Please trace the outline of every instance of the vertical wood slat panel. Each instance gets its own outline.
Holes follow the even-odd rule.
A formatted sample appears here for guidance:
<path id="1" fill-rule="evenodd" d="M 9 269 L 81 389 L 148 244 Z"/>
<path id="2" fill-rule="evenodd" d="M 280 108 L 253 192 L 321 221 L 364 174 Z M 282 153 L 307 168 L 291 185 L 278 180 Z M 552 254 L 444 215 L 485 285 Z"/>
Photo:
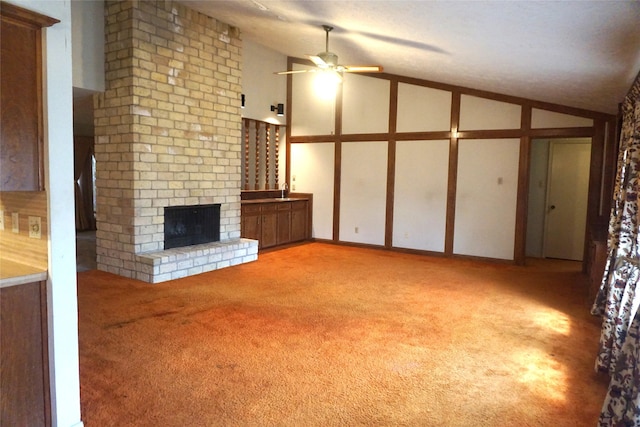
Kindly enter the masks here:
<path id="1" fill-rule="evenodd" d="M 270 189 L 270 182 L 269 178 L 270 166 L 270 140 L 271 128 L 270 124 L 265 124 L 265 189 Z"/>
<path id="2" fill-rule="evenodd" d="M 244 185 L 241 187 L 246 190 L 277 189 L 280 175 L 279 164 L 281 125 L 273 124 L 253 119 L 243 118 L 242 123 L 242 134 L 244 138 L 244 169 L 243 173 Z M 264 185 L 261 187 L 261 177 L 260 168 L 264 166 L 264 174 L 265 178 Z M 255 161 L 251 164 L 251 154 L 252 148 L 255 153 Z M 250 183 L 252 172 L 254 177 L 254 182 L 252 186 Z M 252 127 L 255 131 L 253 139 L 251 136 Z M 260 148 L 264 140 L 264 151 Z M 255 147 L 251 146 L 255 143 Z"/>
<path id="3" fill-rule="evenodd" d="M 279 141 L 280 131 L 279 126 L 276 125 L 275 128 L 275 164 L 274 177 L 274 181 L 276 188 L 278 188 L 279 178 Z"/>
<path id="4" fill-rule="evenodd" d="M 249 158 L 250 146 L 249 123 L 249 119 L 243 119 L 242 123 L 244 127 L 244 142 L 245 160 L 244 165 L 245 169 L 244 174 L 244 187 L 243 185 L 244 190 L 249 190 L 249 181 L 250 175 Z"/>
<path id="5" fill-rule="evenodd" d="M 256 132 L 255 135 L 255 175 L 254 190 L 260 189 L 259 180 L 260 158 L 260 131 L 259 133 L 260 124 L 256 120 L 255 125 Z"/>

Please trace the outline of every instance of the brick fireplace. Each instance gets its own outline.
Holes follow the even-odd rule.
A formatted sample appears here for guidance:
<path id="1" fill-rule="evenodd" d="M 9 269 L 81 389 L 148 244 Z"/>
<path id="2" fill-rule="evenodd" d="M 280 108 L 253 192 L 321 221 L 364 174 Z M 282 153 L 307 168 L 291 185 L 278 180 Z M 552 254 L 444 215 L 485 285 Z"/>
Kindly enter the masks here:
<path id="1" fill-rule="evenodd" d="M 99 269 L 123 276 L 155 283 L 251 261 L 257 259 L 257 242 L 240 238 L 241 136 L 240 98 L 241 86 L 241 41 L 238 30 L 172 1 L 105 1 L 106 91 L 94 98 L 97 208 L 97 264 Z M 167 207 L 220 204 L 219 242 L 164 249 L 164 211 Z"/>

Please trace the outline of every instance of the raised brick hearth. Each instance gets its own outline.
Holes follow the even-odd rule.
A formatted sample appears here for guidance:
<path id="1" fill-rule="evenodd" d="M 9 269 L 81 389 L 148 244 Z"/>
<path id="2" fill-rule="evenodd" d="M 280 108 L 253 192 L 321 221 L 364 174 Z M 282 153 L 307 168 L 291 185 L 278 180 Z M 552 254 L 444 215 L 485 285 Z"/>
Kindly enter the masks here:
<path id="1" fill-rule="evenodd" d="M 240 96 L 241 88 L 241 42 L 238 30 L 172 1 L 106 1 L 106 42 L 105 49 L 106 92 L 95 96 L 97 219 L 97 264 L 99 269 L 154 283 L 242 263 L 257 259 L 257 241 L 240 239 L 241 135 Z M 164 208 L 170 206 L 202 205 L 220 204 L 220 242 L 164 250 Z"/>

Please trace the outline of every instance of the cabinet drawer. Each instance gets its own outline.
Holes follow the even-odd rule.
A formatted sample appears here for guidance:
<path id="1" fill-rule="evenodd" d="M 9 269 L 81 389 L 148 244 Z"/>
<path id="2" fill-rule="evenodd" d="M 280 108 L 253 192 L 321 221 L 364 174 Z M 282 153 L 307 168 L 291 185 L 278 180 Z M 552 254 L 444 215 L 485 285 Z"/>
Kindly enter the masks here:
<path id="1" fill-rule="evenodd" d="M 278 211 L 286 211 L 291 210 L 291 203 L 289 202 L 280 202 L 282 203 L 278 203 L 277 208 Z"/>
<path id="2" fill-rule="evenodd" d="M 261 205 L 257 204 L 249 204 L 245 205 L 242 205 L 241 210 L 242 213 L 259 213 L 261 209 Z"/>
<path id="3" fill-rule="evenodd" d="M 302 201 L 297 201 L 291 202 L 291 209 L 294 210 L 302 210 L 306 209 L 307 205 L 307 201 L 305 200 L 300 200 Z"/>
<path id="4" fill-rule="evenodd" d="M 261 210 L 263 213 L 268 212 L 273 212 L 277 211 L 277 203 L 266 203 L 261 205 Z"/>

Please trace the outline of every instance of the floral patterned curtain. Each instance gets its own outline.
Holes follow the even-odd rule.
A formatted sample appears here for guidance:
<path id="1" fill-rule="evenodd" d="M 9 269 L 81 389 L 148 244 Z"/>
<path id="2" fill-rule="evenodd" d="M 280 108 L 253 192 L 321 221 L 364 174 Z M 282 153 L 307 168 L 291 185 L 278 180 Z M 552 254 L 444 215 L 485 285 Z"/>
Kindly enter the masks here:
<path id="1" fill-rule="evenodd" d="M 596 371 L 609 373 L 610 382 L 598 426 L 640 426 L 640 291 L 637 287 L 640 277 L 639 257 L 640 251 L 638 193 L 640 189 L 640 74 L 624 100 L 622 107 L 622 125 L 613 203 L 608 233 L 608 257 L 601 286 L 592 309 L 592 313 L 603 317 L 599 353 L 596 360 Z"/>

